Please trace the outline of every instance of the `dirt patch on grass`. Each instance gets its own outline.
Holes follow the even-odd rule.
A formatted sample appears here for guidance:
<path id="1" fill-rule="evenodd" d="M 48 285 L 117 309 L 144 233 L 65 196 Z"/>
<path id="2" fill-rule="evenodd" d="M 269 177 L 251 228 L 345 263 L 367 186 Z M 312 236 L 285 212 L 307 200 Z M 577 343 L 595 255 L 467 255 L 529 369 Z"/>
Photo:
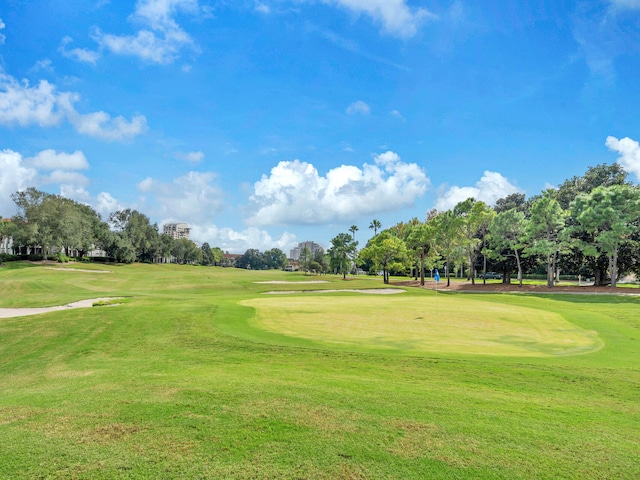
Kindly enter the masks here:
<path id="1" fill-rule="evenodd" d="M 59 267 L 45 267 L 46 269 L 51 270 L 61 271 L 68 272 L 73 272 L 96 273 L 101 274 L 110 273 L 114 273 L 111 271 L 106 270 L 84 269 L 75 268 Z"/>
<path id="2" fill-rule="evenodd" d="M 370 294 L 385 295 L 403 293 L 407 291 L 399 288 L 378 288 L 376 289 L 338 289 L 316 290 L 280 291 L 272 291 L 262 293 L 264 294 L 275 295 L 280 294 L 310 293 L 339 293 L 343 292 L 358 293 Z"/>
<path id="3" fill-rule="evenodd" d="M 328 281 L 322 280 L 311 280 L 309 281 L 265 281 L 255 282 L 253 283 L 260 284 L 310 284 L 329 283 Z"/>
<path id="4" fill-rule="evenodd" d="M 91 307 L 95 304 L 104 304 L 109 302 L 112 300 L 117 300 L 123 297 L 104 297 L 102 298 L 88 299 L 70 303 L 66 305 L 61 306 L 26 308 L 0 308 L 0 318 L 10 318 L 24 316 L 35 315 L 55 311 L 79 308 L 86 308 Z"/>
<path id="5" fill-rule="evenodd" d="M 524 284 L 520 287 L 518 283 L 507 284 L 496 282 L 483 284 L 481 279 L 474 285 L 469 282 L 452 282 L 448 288 L 445 281 L 442 281 L 437 284 L 437 291 L 452 292 L 457 291 L 461 292 L 482 293 L 527 293 L 550 294 L 560 293 L 569 294 L 607 294 L 630 295 L 640 295 L 640 289 L 623 287 L 613 288 L 605 286 L 597 286 L 557 285 L 550 289 L 545 285 L 540 285 Z M 425 285 L 421 286 L 419 281 L 410 280 L 410 281 L 393 282 L 392 285 L 421 288 L 435 290 L 437 283 L 431 280 L 425 281 Z"/>

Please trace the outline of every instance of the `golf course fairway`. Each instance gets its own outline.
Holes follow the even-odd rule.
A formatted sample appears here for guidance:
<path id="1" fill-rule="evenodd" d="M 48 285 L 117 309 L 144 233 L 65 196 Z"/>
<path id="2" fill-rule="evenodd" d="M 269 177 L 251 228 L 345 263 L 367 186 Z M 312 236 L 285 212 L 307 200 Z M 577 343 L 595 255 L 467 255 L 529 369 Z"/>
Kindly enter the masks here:
<path id="1" fill-rule="evenodd" d="M 63 267 L 9 261 L 0 267 L 0 309 L 43 309 L 99 298 L 120 298 L 109 302 L 91 302 L 91 307 L 55 309 L 46 313 L 0 319 L 0 479 L 322 479 L 418 479 L 587 480 L 640 478 L 640 297 L 629 295 L 589 295 L 444 293 L 403 286 L 399 277 L 386 286 L 379 277 L 310 276 L 299 273 L 167 264 L 68 264 Z"/>

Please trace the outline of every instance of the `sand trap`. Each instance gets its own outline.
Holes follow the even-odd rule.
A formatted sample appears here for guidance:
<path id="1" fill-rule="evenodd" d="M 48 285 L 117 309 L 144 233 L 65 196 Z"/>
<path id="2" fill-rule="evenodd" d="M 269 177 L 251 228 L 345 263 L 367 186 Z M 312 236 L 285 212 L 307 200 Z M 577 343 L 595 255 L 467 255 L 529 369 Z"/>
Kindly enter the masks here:
<path id="1" fill-rule="evenodd" d="M 73 272 L 77 272 L 98 273 L 113 273 L 112 271 L 102 270 L 79 269 L 74 268 L 58 267 L 44 267 L 47 269 L 60 271 Z"/>
<path id="2" fill-rule="evenodd" d="M 405 290 L 401 289 L 391 288 L 381 288 L 379 289 L 337 289 L 317 290 L 295 291 L 276 291 L 264 292 L 264 294 L 269 294 L 273 295 L 284 294 L 309 293 L 337 293 L 342 292 L 361 293 L 368 294 L 387 295 L 392 294 L 405 293 Z"/>
<path id="3" fill-rule="evenodd" d="M 260 284 L 313 284 L 326 283 L 330 283 L 327 281 L 318 280 L 315 280 L 311 281 L 269 281 L 255 282 L 253 283 Z"/>
<path id="4" fill-rule="evenodd" d="M 101 298 L 88 299 L 75 302 L 62 306 L 58 306 L 34 308 L 0 308 L 0 318 L 10 318 L 24 316 L 35 315 L 55 311 L 79 308 L 85 308 L 92 307 L 94 303 L 102 301 L 107 301 L 120 299 L 123 297 L 105 297 Z"/>

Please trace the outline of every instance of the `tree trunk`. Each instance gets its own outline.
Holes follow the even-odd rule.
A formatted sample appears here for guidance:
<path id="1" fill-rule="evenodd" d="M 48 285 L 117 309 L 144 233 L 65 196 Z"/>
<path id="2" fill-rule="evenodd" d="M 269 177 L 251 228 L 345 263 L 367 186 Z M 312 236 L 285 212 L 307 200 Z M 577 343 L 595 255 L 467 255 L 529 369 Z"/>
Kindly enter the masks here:
<path id="1" fill-rule="evenodd" d="M 520 258 L 518 253 L 517 249 L 514 249 L 516 259 L 517 263 L 518 271 L 518 276 L 519 286 L 522 287 L 522 270 Z"/>
<path id="2" fill-rule="evenodd" d="M 610 268 L 611 282 L 611 286 L 612 288 L 616 288 L 617 282 L 617 250 L 610 258 Z"/>
<path id="3" fill-rule="evenodd" d="M 424 253 L 421 253 L 420 258 L 420 274 L 421 286 L 423 286 L 425 285 L 424 266 L 424 257 L 425 257 Z"/>

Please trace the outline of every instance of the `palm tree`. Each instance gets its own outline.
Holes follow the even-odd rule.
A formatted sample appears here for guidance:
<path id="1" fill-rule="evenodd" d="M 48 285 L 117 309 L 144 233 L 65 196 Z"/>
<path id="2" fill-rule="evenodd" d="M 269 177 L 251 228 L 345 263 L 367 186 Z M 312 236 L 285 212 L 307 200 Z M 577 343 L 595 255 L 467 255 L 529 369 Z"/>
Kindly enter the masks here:
<path id="1" fill-rule="evenodd" d="M 379 228 L 380 230 L 382 226 L 380 221 L 374 218 L 369 226 L 369 228 L 374 230 L 374 236 L 377 235 L 377 231 Z"/>
<path id="2" fill-rule="evenodd" d="M 354 240 L 355 240 L 355 233 L 360 229 L 355 225 L 351 225 L 353 226 L 350 226 L 349 230 L 351 233 Z"/>
<path id="3" fill-rule="evenodd" d="M 356 275 L 358 274 L 357 255 L 358 255 L 357 246 L 358 241 L 355 241 L 355 233 L 360 229 L 355 225 L 351 225 L 349 229 L 350 233 L 351 231 L 352 238 L 355 244 L 356 244 L 356 248 L 354 250 L 354 268 Z"/>

